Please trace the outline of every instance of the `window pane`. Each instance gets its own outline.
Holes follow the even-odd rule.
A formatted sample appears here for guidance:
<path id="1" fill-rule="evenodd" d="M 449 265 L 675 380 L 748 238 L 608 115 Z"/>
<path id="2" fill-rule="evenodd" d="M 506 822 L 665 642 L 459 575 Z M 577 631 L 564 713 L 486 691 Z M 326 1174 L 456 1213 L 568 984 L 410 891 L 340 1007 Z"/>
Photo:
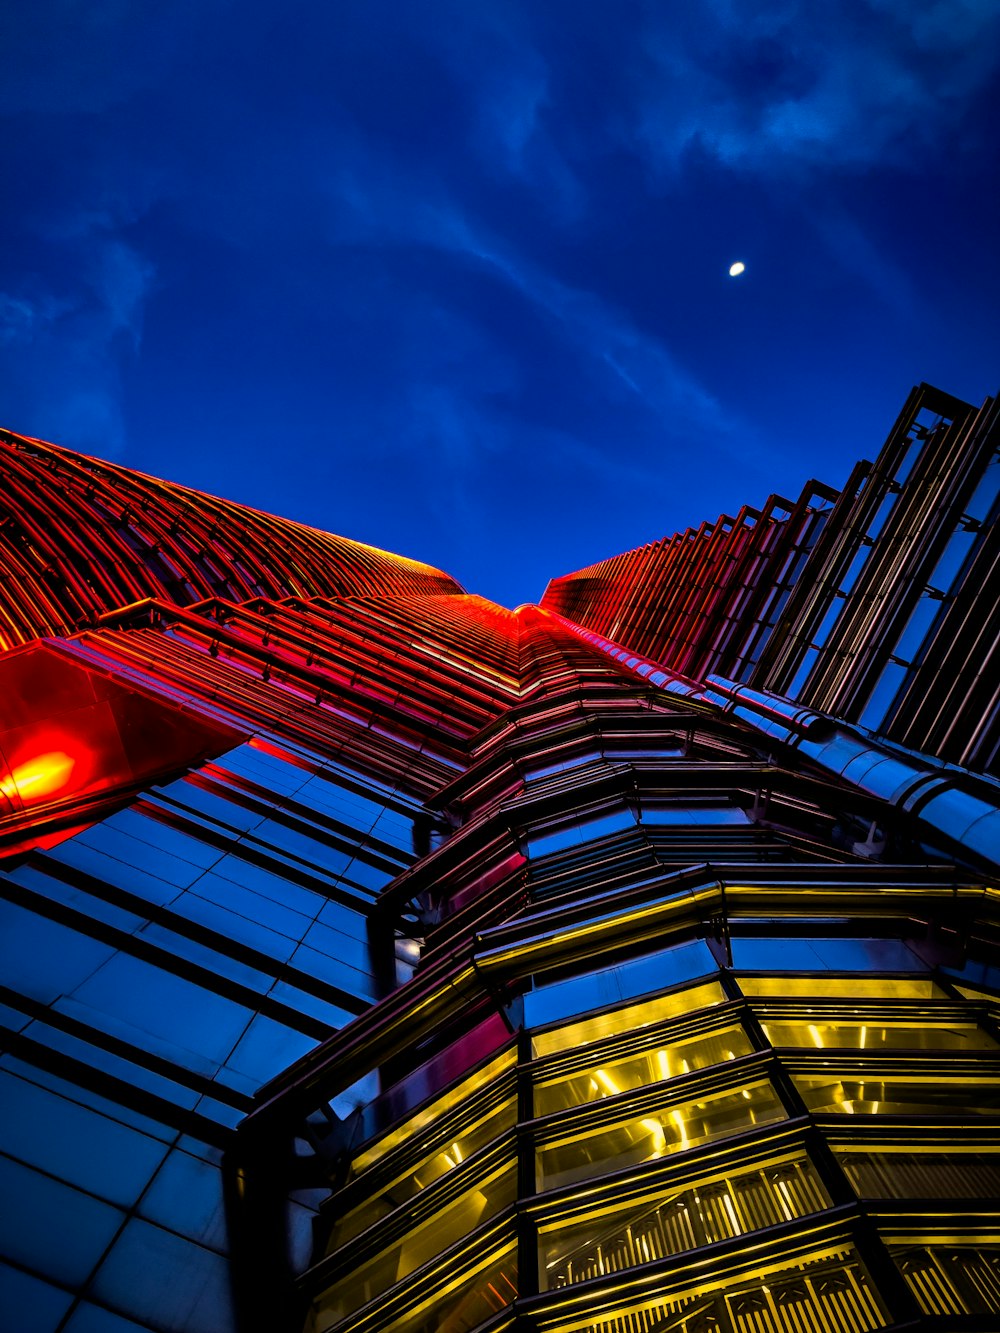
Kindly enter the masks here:
<path id="1" fill-rule="evenodd" d="M 539 1188 L 546 1190 L 622 1169 L 737 1134 L 758 1125 L 772 1123 L 786 1115 L 771 1085 L 763 1080 L 740 1090 L 720 1093 L 645 1115 L 638 1115 L 617 1124 L 577 1134 L 574 1138 L 538 1148 Z"/>
<path id="2" fill-rule="evenodd" d="M 743 976 L 738 979 L 740 988 L 746 996 L 828 997 L 906 999 L 929 999 L 946 998 L 944 990 L 933 981 L 913 978 L 889 978 L 835 977 L 818 975 L 813 977 L 798 977 L 778 976 L 756 977 Z"/>
<path id="3" fill-rule="evenodd" d="M 484 1180 L 479 1181 L 411 1231 L 402 1239 L 392 1244 L 337 1283 L 323 1298 L 324 1311 L 331 1319 L 341 1319 L 382 1294 L 395 1284 L 465 1237 L 487 1219 L 516 1200 L 516 1167 L 512 1164 Z"/>
<path id="4" fill-rule="evenodd" d="M 734 967 L 740 969 L 820 972 L 824 971 L 925 972 L 929 970 L 926 964 L 901 941 L 892 939 L 872 939 L 734 938 L 732 944 Z"/>
<path id="5" fill-rule="evenodd" d="M 828 1208 L 831 1203 L 810 1161 L 803 1155 L 767 1166 L 714 1177 L 695 1185 L 649 1198 L 575 1225 L 562 1223 L 545 1229 L 540 1236 L 540 1278 L 542 1290 L 557 1289 L 609 1273 L 656 1261 L 684 1251 L 732 1238 Z"/>
<path id="6" fill-rule="evenodd" d="M 468 1333 L 512 1303 L 518 1295 L 516 1253 L 512 1247 L 491 1258 L 478 1269 L 457 1279 L 432 1299 L 393 1323 L 385 1333 L 458 1333 Z M 321 1330 L 329 1325 L 319 1324 Z"/>
<path id="7" fill-rule="evenodd" d="M 415 1168 L 410 1168 L 385 1189 L 354 1208 L 336 1223 L 327 1252 L 331 1253 L 363 1230 L 372 1225 L 440 1178 L 460 1165 L 501 1134 L 514 1128 L 516 1121 L 516 1103 L 512 1097 L 477 1122 L 465 1127 L 455 1140 L 442 1145 Z"/>
<path id="8" fill-rule="evenodd" d="M 467 1099 L 471 1094 L 498 1079 L 505 1071 L 513 1068 L 516 1059 L 514 1050 L 509 1050 L 421 1109 L 414 1115 L 354 1158 L 353 1173 L 359 1174 L 373 1166 L 390 1152 L 416 1135 L 427 1137 L 429 1127 Z M 426 1088 L 424 1068 L 414 1073 L 421 1076 L 420 1088 Z"/>
<path id="9" fill-rule="evenodd" d="M 967 1081 L 930 1081 L 927 1077 L 884 1079 L 835 1079 L 794 1075 L 793 1080 L 811 1112 L 875 1115 L 949 1114 L 954 1115 L 1000 1115 L 1000 1082 L 984 1082 L 978 1078 Z"/>
<path id="10" fill-rule="evenodd" d="M 558 1333 L 643 1333 L 656 1328 L 678 1333 L 716 1333 L 721 1329 L 793 1331 L 848 1330 L 857 1333 L 884 1327 L 888 1322 L 886 1312 L 852 1247 L 818 1253 L 795 1265 L 772 1266 L 751 1278 L 709 1277 L 697 1288 L 621 1308 L 607 1320 L 587 1318 L 559 1326 Z"/>
<path id="11" fill-rule="evenodd" d="M 671 986 L 717 971 L 717 963 L 704 941 L 698 940 L 627 960 L 616 965 L 555 982 L 543 983 L 524 997 L 525 1024 L 532 1028 L 597 1009 L 604 1010 L 623 1001 L 665 990 Z"/>
<path id="12" fill-rule="evenodd" d="M 1000 1248 L 993 1244 L 973 1247 L 958 1247 L 934 1244 L 920 1247 L 900 1247 L 892 1249 L 893 1257 L 925 1315 L 952 1316 L 966 1314 L 987 1314 L 1000 1312 Z"/>
<path id="13" fill-rule="evenodd" d="M 846 1175 L 859 1197 L 872 1199 L 895 1198 L 960 1198 L 994 1200 L 1000 1197 L 1000 1152 L 963 1151 L 955 1146 L 946 1153 L 932 1152 L 853 1151 L 843 1147 L 835 1150 Z"/>
<path id="14" fill-rule="evenodd" d="M 772 1045 L 778 1047 L 850 1048 L 865 1050 L 898 1049 L 933 1050 L 972 1050 L 995 1049 L 997 1044 L 987 1033 L 972 1025 L 947 1026 L 929 1023 L 889 1023 L 829 1022 L 816 1015 L 816 1021 L 763 1022 L 762 1027 Z"/>
<path id="15" fill-rule="evenodd" d="M 743 1029 L 738 1026 L 729 1026 L 718 1032 L 677 1041 L 661 1040 L 653 1049 L 623 1059 L 611 1060 L 535 1089 L 535 1115 L 542 1115 L 603 1098 L 627 1090 L 666 1080 L 749 1054 L 753 1049 Z"/>
<path id="16" fill-rule="evenodd" d="M 720 983 L 713 981 L 701 985 L 651 999 L 642 1003 L 597 1014 L 590 1018 L 553 1031 L 540 1033 L 533 1038 L 532 1049 L 534 1057 L 582 1046 L 612 1035 L 644 1027 L 668 1018 L 690 1013 L 725 1002 L 727 998 Z M 526 996 L 526 1015 L 528 1009 Z"/>

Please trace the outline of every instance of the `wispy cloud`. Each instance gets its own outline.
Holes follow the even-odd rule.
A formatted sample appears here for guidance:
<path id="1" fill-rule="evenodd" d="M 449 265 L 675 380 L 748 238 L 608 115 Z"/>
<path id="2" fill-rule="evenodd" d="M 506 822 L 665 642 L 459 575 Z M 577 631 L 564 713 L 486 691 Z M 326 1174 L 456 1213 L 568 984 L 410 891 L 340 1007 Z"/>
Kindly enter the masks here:
<path id="1" fill-rule="evenodd" d="M 638 81 L 632 128 L 634 142 L 659 170 L 674 170 L 692 150 L 708 153 L 729 167 L 775 176 L 805 169 L 865 169 L 876 163 L 917 166 L 925 149 L 945 135 L 1000 64 L 1000 10 L 988 0 L 866 0 L 855 6 L 817 4 L 812 0 L 767 0 L 751 7 L 732 0 L 705 0 L 698 24 L 679 30 L 656 13 L 644 31 L 645 74 Z"/>
<path id="2" fill-rule="evenodd" d="M 469 217 L 455 199 L 429 197 L 426 182 L 410 182 L 387 165 L 373 173 L 374 160 L 370 153 L 359 153 L 354 164 L 330 184 L 335 200 L 332 238 L 340 243 L 419 246 L 443 251 L 481 268 L 518 295 L 544 317 L 557 337 L 582 355 L 585 374 L 603 376 L 640 402 L 658 420 L 668 439 L 683 429 L 718 432 L 722 442 L 737 424 L 723 406 L 663 342 L 640 329 L 626 313 L 590 291 L 567 284 Z"/>
<path id="3" fill-rule="evenodd" d="M 107 456 L 122 456 L 126 445 L 126 429 L 121 397 L 121 357 L 133 354 L 139 345 L 144 307 L 154 278 L 153 265 L 116 237 L 95 237 L 73 247 L 73 257 L 81 270 L 74 281 L 65 283 L 58 292 L 40 288 L 36 279 L 24 282 L 20 291 L 0 293 L 0 342 L 6 346 L 3 392 L 7 424 L 48 434 L 66 444 Z"/>

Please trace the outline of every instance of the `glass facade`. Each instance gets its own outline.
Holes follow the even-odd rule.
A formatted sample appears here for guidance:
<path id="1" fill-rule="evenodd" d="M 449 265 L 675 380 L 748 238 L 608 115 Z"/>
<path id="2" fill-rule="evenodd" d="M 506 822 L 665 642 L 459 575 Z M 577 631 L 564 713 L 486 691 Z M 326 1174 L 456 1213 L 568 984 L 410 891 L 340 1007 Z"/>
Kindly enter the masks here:
<path id="1" fill-rule="evenodd" d="M 0 735 L 0 1326 L 22 1333 L 504 1333 L 816 1333 L 1000 1327 L 1000 895 L 1000 823 L 990 651 L 968 608 L 992 615 L 997 415 L 921 387 L 876 464 L 861 464 L 841 494 L 820 485 L 553 582 L 542 604 L 509 611 L 465 593 L 441 571 L 10 435 L 0 438 L 7 488 L 0 493 Z M 885 614 L 861 615 L 877 592 Z"/>

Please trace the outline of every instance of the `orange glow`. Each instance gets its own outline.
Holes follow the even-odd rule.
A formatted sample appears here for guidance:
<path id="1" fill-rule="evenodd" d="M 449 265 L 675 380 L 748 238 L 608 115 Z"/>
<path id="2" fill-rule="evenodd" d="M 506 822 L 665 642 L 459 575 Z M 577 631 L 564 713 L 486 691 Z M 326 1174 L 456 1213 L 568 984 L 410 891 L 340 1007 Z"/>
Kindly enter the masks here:
<path id="1" fill-rule="evenodd" d="M 19 797 L 23 801 L 27 802 L 39 800 L 61 790 L 68 785 L 76 763 L 71 756 L 62 751 L 53 751 L 38 756 L 14 768 L 9 778 L 0 780 L 0 793 L 12 801 Z"/>

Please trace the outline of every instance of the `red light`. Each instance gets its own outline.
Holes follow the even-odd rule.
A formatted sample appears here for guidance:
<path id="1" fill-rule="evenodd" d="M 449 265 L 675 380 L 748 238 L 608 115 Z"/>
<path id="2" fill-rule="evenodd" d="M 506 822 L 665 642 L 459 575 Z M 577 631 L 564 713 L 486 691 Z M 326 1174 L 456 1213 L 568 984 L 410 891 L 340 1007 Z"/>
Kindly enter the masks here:
<path id="1" fill-rule="evenodd" d="M 0 792 L 12 802 L 18 798 L 25 803 L 37 801 L 60 791 L 69 784 L 75 765 L 74 758 L 62 751 L 52 751 L 33 758 L 13 769 L 9 777 L 0 781 Z"/>

